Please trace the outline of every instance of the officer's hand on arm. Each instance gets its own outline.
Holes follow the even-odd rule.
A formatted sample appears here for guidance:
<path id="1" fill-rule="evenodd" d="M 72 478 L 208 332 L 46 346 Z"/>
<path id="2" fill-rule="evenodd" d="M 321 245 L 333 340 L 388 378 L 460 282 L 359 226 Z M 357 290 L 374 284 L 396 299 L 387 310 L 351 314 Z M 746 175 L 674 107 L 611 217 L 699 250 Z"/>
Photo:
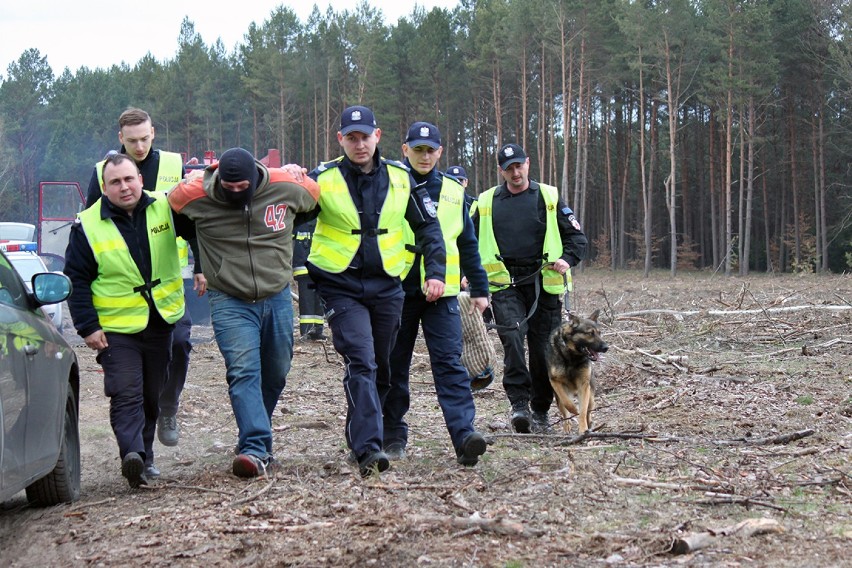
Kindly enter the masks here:
<path id="1" fill-rule="evenodd" d="M 568 262 L 560 258 L 553 263 L 553 269 L 560 274 L 564 274 L 571 268 Z"/>
<path id="2" fill-rule="evenodd" d="M 186 174 L 183 181 L 188 183 L 193 181 L 197 179 L 203 178 L 204 174 L 204 169 L 198 169 L 194 170 L 189 170 Z"/>
<path id="3" fill-rule="evenodd" d="M 482 315 L 488 307 L 490 303 L 488 297 L 471 297 L 469 314 L 473 315 L 476 310 Z"/>
<path id="4" fill-rule="evenodd" d="M 207 281 L 205 276 L 201 273 L 196 273 L 193 277 L 194 283 L 193 290 L 196 290 L 199 297 L 204 295 L 207 290 Z"/>
<path id="5" fill-rule="evenodd" d="M 90 348 L 97 351 L 105 349 L 108 347 L 108 343 L 105 334 L 102 330 L 98 330 L 84 338 L 86 345 Z"/>
<path id="6" fill-rule="evenodd" d="M 306 176 L 308 171 L 307 169 L 296 164 L 286 164 L 281 167 L 282 170 L 291 174 L 296 182 L 300 183 L 304 180 Z"/>
<path id="7" fill-rule="evenodd" d="M 435 279 L 427 279 L 424 284 L 424 294 L 428 302 L 433 302 L 443 296 L 445 285 L 442 281 Z"/>

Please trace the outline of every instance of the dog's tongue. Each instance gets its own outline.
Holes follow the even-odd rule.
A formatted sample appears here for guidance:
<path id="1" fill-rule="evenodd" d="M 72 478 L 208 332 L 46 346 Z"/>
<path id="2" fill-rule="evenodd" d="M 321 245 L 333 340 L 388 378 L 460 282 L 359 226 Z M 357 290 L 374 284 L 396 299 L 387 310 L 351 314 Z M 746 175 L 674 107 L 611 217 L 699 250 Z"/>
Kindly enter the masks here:
<path id="1" fill-rule="evenodd" d="M 588 349 L 589 357 L 592 361 L 598 361 L 599 359 L 599 353 L 595 351 L 590 349 L 589 351 Z"/>

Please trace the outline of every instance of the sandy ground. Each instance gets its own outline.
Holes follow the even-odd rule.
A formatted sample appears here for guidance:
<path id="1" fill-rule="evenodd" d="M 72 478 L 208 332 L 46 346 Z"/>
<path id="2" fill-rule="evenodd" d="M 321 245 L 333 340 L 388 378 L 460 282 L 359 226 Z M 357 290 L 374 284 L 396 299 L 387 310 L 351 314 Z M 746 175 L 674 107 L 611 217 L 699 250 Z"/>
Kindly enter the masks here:
<path id="1" fill-rule="evenodd" d="M 660 272 L 645 280 L 638 274 L 588 270 L 575 275 L 574 310 L 582 315 L 601 308 L 601 328 L 612 349 L 596 367 L 598 407 L 593 414 L 593 435 L 583 439 L 563 432 L 552 409 L 553 435 L 516 435 L 509 429 L 509 406 L 499 380 L 475 395 L 478 428 L 489 437 L 489 450 L 475 469 L 458 467 L 437 405 L 425 347 L 419 342 L 412 369 L 411 439 L 408 456 L 376 479 L 364 480 L 345 461 L 342 361 L 328 344 L 297 341 L 292 370 L 274 420 L 276 456 L 282 467 L 272 476 L 245 481 L 230 474 L 236 431 L 226 391 L 223 363 L 208 327 L 194 327 L 195 351 L 179 417 L 182 438 L 178 448 L 154 447 L 162 477 L 148 488 L 132 491 L 121 476 L 116 444 L 110 430 L 100 368 L 78 337 L 72 337 L 81 361 L 82 498 L 77 503 L 42 509 L 28 507 L 23 493 L 3 505 L 0 514 L 0 566 L 113 566 L 126 564 L 160 566 L 678 566 L 847 566 L 852 536 L 850 462 L 852 411 L 852 276 L 753 276 L 746 280 L 686 272 L 674 279 Z"/>

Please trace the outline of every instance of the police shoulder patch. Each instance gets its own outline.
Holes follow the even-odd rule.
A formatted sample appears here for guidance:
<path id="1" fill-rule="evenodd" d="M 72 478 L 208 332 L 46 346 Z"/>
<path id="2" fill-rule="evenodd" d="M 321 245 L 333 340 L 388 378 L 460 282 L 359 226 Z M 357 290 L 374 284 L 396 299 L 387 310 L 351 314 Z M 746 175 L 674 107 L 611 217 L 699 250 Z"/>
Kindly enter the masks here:
<path id="1" fill-rule="evenodd" d="M 579 222 L 576 218 L 573 214 L 573 213 L 569 215 L 569 220 L 574 228 L 578 231 L 582 231 L 581 226 Z"/>
<path id="2" fill-rule="evenodd" d="M 437 216 L 437 208 L 434 202 L 429 195 L 425 195 L 422 200 L 426 213 L 430 216 L 434 218 Z"/>
<path id="3" fill-rule="evenodd" d="M 573 212 L 571 208 L 566 206 L 560 210 L 563 215 L 569 216 L 573 214 Z"/>

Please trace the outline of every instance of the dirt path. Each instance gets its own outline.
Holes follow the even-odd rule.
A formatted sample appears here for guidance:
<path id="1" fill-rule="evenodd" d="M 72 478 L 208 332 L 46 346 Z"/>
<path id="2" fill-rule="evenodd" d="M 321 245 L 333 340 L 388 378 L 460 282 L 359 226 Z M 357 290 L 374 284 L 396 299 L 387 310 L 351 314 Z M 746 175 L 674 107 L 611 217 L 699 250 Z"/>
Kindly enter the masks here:
<path id="1" fill-rule="evenodd" d="M 182 435 L 178 448 L 155 447 L 162 478 L 148 489 L 131 491 L 121 476 L 116 447 L 109 427 L 100 369 L 83 345 L 78 350 L 82 367 L 81 431 L 83 455 L 82 499 L 75 504 L 46 509 L 29 509 L 22 494 L 0 509 L 0 566 L 228 565 L 279 566 L 654 566 L 673 565 L 842 566 L 852 540 L 852 482 L 849 465 L 852 442 L 852 280 L 849 276 L 724 278 L 686 273 L 674 280 L 661 274 L 644 281 L 637 275 L 588 270 L 575 276 L 574 310 L 585 315 L 600 307 L 603 332 L 612 349 L 596 369 L 599 386 L 594 436 L 579 441 L 569 435 L 513 435 L 508 425 L 508 403 L 498 382 L 477 394 L 477 425 L 492 442 L 479 467 L 467 470 L 457 465 L 436 402 L 424 346 L 419 343 L 412 370 L 411 442 L 408 457 L 376 480 L 363 481 L 346 462 L 340 360 L 328 345 L 297 342 L 293 368 L 274 421 L 276 456 L 283 466 L 274 477 L 245 482 L 229 474 L 236 431 L 227 397 L 222 360 L 207 328 L 195 328 L 196 347 L 179 418 Z"/>

